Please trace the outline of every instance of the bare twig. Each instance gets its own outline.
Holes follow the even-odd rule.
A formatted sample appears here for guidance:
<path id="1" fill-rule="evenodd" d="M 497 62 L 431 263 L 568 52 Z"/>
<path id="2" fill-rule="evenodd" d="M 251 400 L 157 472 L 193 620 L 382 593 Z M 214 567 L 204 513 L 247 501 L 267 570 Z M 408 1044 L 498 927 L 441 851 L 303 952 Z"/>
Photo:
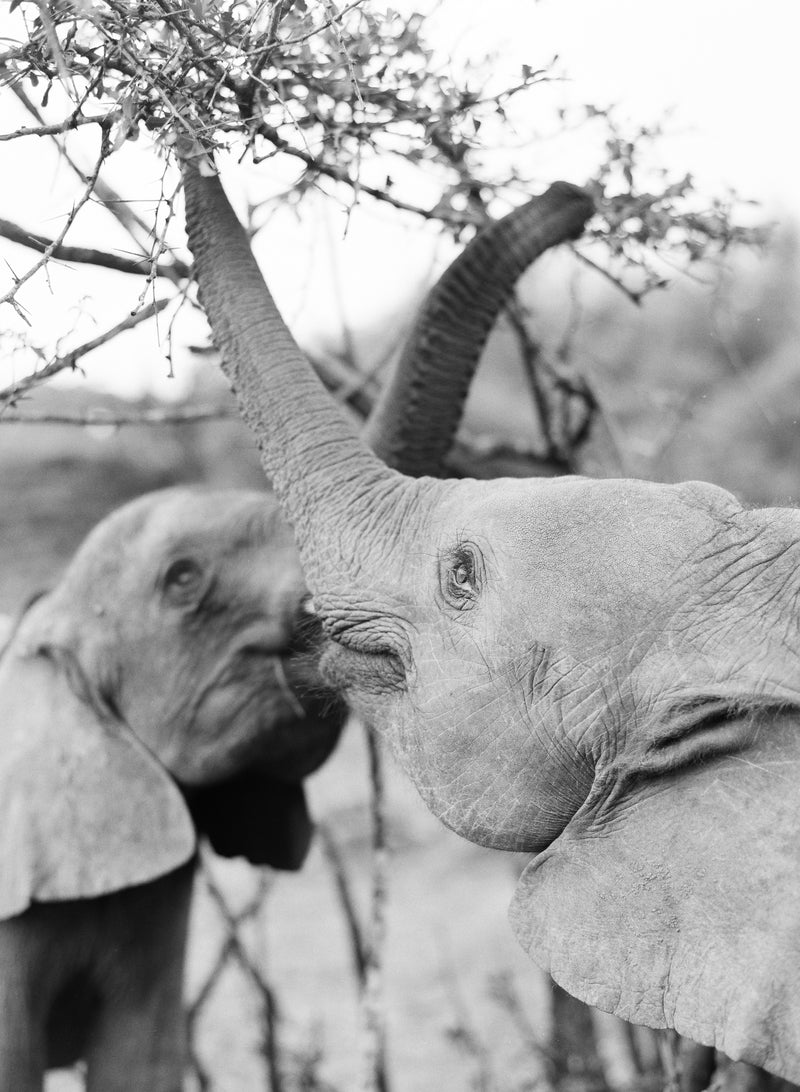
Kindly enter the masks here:
<path id="1" fill-rule="evenodd" d="M 6 410 L 0 413 L 0 426 L 11 424 L 29 424 L 38 425 L 47 424 L 86 427 L 108 426 L 116 428 L 128 426 L 162 426 L 194 423 L 217 420 L 238 420 L 237 411 L 216 406 L 190 408 L 140 410 L 133 413 L 117 413 L 100 409 L 82 414 L 66 415 L 55 413 L 18 412 Z"/>
<path id="2" fill-rule="evenodd" d="M 490 1054 L 479 1033 L 475 1028 L 463 999 L 445 936 L 441 935 L 439 939 L 439 947 L 441 955 L 441 974 L 443 985 L 452 1009 L 453 1019 L 448 1029 L 448 1036 L 454 1045 L 472 1060 L 475 1068 L 471 1083 L 475 1092 L 493 1092 L 495 1083 Z"/>
<path id="3" fill-rule="evenodd" d="M 162 177 L 162 191 L 159 208 L 166 204 L 166 213 L 161 230 L 156 237 L 154 227 L 154 241 L 151 254 L 150 265 L 143 288 L 138 299 L 137 307 L 141 307 L 150 288 L 154 287 L 155 281 L 159 273 L 159 259 L 168 249 L 166 239 L 167 233 L 175 211 L 175 199 L 183 184 L 179 180 L 170 198 L 164 196 Z"/>
<path id="4" fill-rule="evenodd" d="M 541 1040 L 532 1026 L 525 1012 L 512 975 L 508 970 L 492 976 L 491 985 L 493 997 L 503 1009 L 520 1037 L 526 1053 L 526 1075 L 537 1092 L 554 1092 L 559 1083 L 559 1075 L 556 1068 L 553 1051 Z"/>
<path id="5" fill-rule="evenodd" d="M 154 301 L 135 314 L 130 314 L 123 320 L 101 334 L 51 361 L 39 370 L 0 390 L 0 416 L 2 416 L 2 407 L 15 405 L 22 395 L 62 371 L 76 368 L 78 360 L 125 331 L 132 329 L 163 311 L 172 301 L 168 298 Z"/>
<path id="6" fill-rule="evenodd" d="M 352 0 L 354 1 L 347 5 L 338 12 L 318 24 L 311 30 L 304 34 L 291 38 L 284 39 L 281 44 L 286 47 L 304 42 L 312 38 L 322 30 L 329 28 L 335 21 L 339 21 L 351 11 L 364 5 L 367 0 Z"/>
<path id="7" fill-rule="evenodd" d="M 87 183 L 83 192 L 69 214 L 62 230 L 50 246 L 46 247 L 39 261 L 19 277 L 14 277 L 14 285 L 4 296 L 0 297 L 0 305 L 11 302 L 21 286 L 34 276 L 36 272 L 43 267 L 52 256 L 54 250 L 63 243 L 64 238 L 75 220 L 80 210 L 89 200 L 93 192 L 101 167 L 109 152 L 107 126 L 102 129 L 101 147 L 95 167 Z"/>
<path id="8" fill-rule="evenodd" d="M 531 337 L 525 319 L 525 310 L 515 290 L 506 308 L 506 315 L 515 335 L 522 359 L 524 372 L 529 388 L 536 416 L 541 432 L 552 448 L 551 435 L 551 413 L 547 395 L 542 386 L 541 357 L 541 346 Z"/>
<path id="9" fill-rule="evenodd" d="M 0 218 L 0 235 L 10 241 L 43 253 L 48 253 L 51 258 L 62 261 L 94 265 L 133 275 L 145 275 L 148 271 L 147 264 L 148 260 L 144 255 L 137 258 L 107 252 L 92 248 L 73 246 L 63 244 L 57 245 L 54 239 L 27 230 L 8 220 Z M 191 274 L 188 265 L 179 259 L 174 259 L 171 262 L 156 264 L 156 275 L 172 280 L 187 278 Z"/>
<path id="10" fill-rule="evenodd" d="M 340 850 L 328 826 L 324 824 L 318 824 L 317 830 L 322 842 L 322 847 L 331 870 L 340 904 L 349 936 L 356 980 L 360 990 L 363 989 L 367 971 L 368 958 L 367 943 L 364 937 L 364 931 L 357 912 L 351 886 Z"/>
<path id="11" fill-rule="evenodd" d="M 573 246 L 571 248 L 577 259 L 582 263 L 601 275 L 622 292 L 630 301 L 636 305 L 641 305 L 643 292 L 633 290 L 628 287 L 608 270 L 591 259 L 579 249 Z"/>
<path id="12" fill-rule="evenodd" d="M 379 740 L 375 732 L 365 725 L 371 791 L 372 851 L 372 881 L 369 943 L 360 1002 L 361 1030 L 361 1089 L 365 1092 L 388 1092 L 389 1087 L 385 1056 L 385 1025 L 383 991 L 383 963 L 386 938 L 386 910 L 388 879 L 388 848 L 386 840 L 385 794 L 382 757 Z"/>
<path id="13" fill-rule="evenodd" d="M 435 220 L 459 228 L 470 226 L 481 227 L 486 219 L 477 215 L 469 207 L 461 212 L 439 203 L 433 207 L 426 208 L 417 204 L 399 199 L 386 188 L 379 188 L 360 182 L 358 188 L 360 193 L 365 193 L 399 210 L 409 212 L 428 220 Z M 287 140 L 272 126 L 262 121 L 255 131 L 270 143 L 277 150 L 300 160 L 315 173 L 352 187 L 354 183 L 348 171 L 344 168 L 316 157 L 306 150 L 294 146 Z M 257 164 L 271 157 L 271 153 L 267 155 L 259 155 L 254 152 L 252 161 Z"/>
<path id="14" fill-rule="evenodd" d="M 105 124 L 111 121 L 114 116 L 113 111 L 105 115 L 98 116 L 70 115 L 61 122 L 57 123 L 43 124 L 35 126 L 23 126 L 11 132 L 0 133 L 0 143 L 29 136 L 39 137 L 61 135 L 82 126 L 92 124 Z"/>
<path id="15" fill-rule="evenodd" d="M 679 1036 L 676 1032 L 668 1030 L 659 1034 L 658 1039 L 659 1054 L 665 1079 L 664 1092 L 679 1092 L 681 1085 L 681 1074 L 682 1068 Z"/>
<path id="16" fill-rule="evenodd" d="M 148 238 L 150 234 L 150 227 L 112 187 L 99 177 L 94 186 L 95 197 L 102 203 L 127 232 L 133 241 L 143 254 L 147 255 L 147 247 L 139 240 L 137 232 Z M 63 133 L 53 134 L 53 139 L 61 156 L 81 182 L 86 182 L 86 173 L 69 153 L 66 147 Z M 31 99 L 19 84 L 13 84 L 12 89 L 16 97 L 30 115 L 35 118 L 40 126 L 44 124 L 43 116 Z"/>
<path id="17" fill-rule="evenodd" d="M 264 1035 L 263 1039 L 264 1057 L 271 1092 L 284 1092 L 283 1069 L 278 1031 L 280 1017 L 276 995 L 271 985 L 253 960 L 242 942 L 239 931 L 243 923 L 254 916 L 261 910 L 269 881 L 264 877 L 255 895 L 241 911 L 233 914 L 210 869 L 205 867 L 203 873 L 207 888 L 225 924 L 228 934 L 226 958 L 234 957 L 261 1000 L 264 1017 Z"/>

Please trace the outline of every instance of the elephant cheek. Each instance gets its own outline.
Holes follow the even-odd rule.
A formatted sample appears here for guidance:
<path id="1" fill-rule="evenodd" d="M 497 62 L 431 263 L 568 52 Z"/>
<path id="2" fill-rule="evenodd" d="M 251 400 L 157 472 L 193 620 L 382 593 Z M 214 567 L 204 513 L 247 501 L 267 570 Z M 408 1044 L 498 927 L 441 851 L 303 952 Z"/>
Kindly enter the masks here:
<path id="1" fill-rule="evenodd" d="M 557 745 L 543 727 L 533 727 L 526 716 L 500 706 L 490 714 L 483 707 L 480 719 L 466 716 L 452 727 L 440 728 L 447 718 L 444 712 L 421 722 L 417 712 L 405 709 L 392 732 L 392 743 L 402 765 L 411 777 L 427 806 L 443 823 L 468 840 L 491 848 L 536 853 L 546 848 L 561 833 L 589 795 L 594 775 L 591 765 L 580 760 L 574 749 L 562 740 Z"/>
<path id="2" fill-rule="evenodd" d="M 252 689 L 246 691 L 239 683 L 214 687 L 204 692 L 194 705 L 190 714 L 169 733 L 169 743 L 165 754 L 158 755 L 176 779 L 183 785 L 204 785 L 230 777 L 257 758 L 263 734 L 260 730 L 263 716 L 271 717 L 273 704 L 268 698 L 263 702 Z"/>

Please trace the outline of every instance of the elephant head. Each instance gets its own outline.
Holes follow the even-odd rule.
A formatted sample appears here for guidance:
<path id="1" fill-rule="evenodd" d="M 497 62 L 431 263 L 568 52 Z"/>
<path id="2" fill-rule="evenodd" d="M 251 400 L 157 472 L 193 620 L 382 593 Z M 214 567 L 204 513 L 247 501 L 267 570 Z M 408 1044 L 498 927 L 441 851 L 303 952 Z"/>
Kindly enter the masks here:
<path id="1" fill-rule="evenodd" d="M 0 659 L 0 918 L 20 913 L 31 903 L 91 897 L 149 881 L 179 865 L 194 853 L 195 832 L 180 785 L 201 827 L 220 850 L 289 869 L 300 866 L 312 832 L 301 780 L 321 764 L 336 744 L 342 719 L 340 706 L 323 691 L 308 650 L 308 620 L 301 610 L 305 589 L 294 543 L 274 499 L 267 494 L 231 491 L 212 493 L 175 489 L 147 495 L 112 513 L 89 534 L 55 588 L 35 601 L 21 617 Z M 228 813 L 233 809 L 242 828 L 238 832 Z"/>
<path id="2" fill-rule="evenodd" d="M 700 483 L 667 486 L 628 480 L 440 481 L 405 477 L 371 454 L 326 395 L 280 320 L 216 176 L 188 160 L 184 165 L 188 228 L 202 299 L 227 371 L 294 531 L 327 643 L 322 669 L 349 701 L 384 732 L 430 808 L 456 832 L 486 845 L 537 854 L 522 878 L 512 911 L 513 926 L 529 953 L 579 998 L 637 1022 L 675 1030 L 793 1080 L 800 1081 L 800 797 L 795 784 L 800 761 L 797 608 L 800 517 L 790 510 L 746 511 L 728 492 Z M 431 375 L 429 430 L 459 383 Z"/>

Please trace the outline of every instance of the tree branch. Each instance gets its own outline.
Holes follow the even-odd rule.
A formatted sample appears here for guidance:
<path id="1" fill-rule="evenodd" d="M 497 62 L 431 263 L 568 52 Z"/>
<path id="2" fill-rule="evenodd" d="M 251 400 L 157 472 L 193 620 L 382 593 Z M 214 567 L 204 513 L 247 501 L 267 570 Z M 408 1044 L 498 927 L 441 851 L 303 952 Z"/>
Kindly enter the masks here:
<path id="1" fill-rule="evenodd" d="M 486 221 L 469 209 L 459 212 L 441 203 L 429 209 L 394 197 L 387 189 L 381 189 L 359 182 L 357 186 L 359 193 L 364 193 L 399 210 L 409 212 L 428 220 L 434 220 L 461 228 L 468 226 L 482 227 Z M 262 121 L 255 130 L 277 150 L 300 160 L 312 171 L 353 188 L 356 184 L 346 169 L 318 158 L 309 152 L 294 146 L 287 140 L 272 126 Z M 257 164 L 270 157 L 270 155 L 258 155 L 253 151 L 253 164 Z M 223 124 L 219 129 L 226 129 Z"/>
<path id="2" fill-rule="evenodd" d="M 48 253 L 51 258 L 63 261 L 94 265 L 133 275 L 147 275 L 149 259 L 144 255 L 138 258 L 131 258 L 121 255 L 105 252 L 98 249 L 58 244 L 52 238 L 27 230 L 8 220 L 0 217 L 0 235 L 10 241 L 42 253 Z M 190 267 L 179 259 L 174 259 L 169 263 L 159 263 L 156 268 L 157 275 L 174 281 L 190 277 Z"/>
<path id="3" fill-rule="evenodd" d="M 120 322 L 103 333 L 51 361 L 41 369 L 0 390 L 0 417 L 3 413 L 2 407 L 13 405 L 28 391 L 62 371 L 76 368 L 78 360 L 123 332 L 132 329 L 160 313 L 173 301 L 169 297 L 152 302 L 135 314 L 130 314 Z"/>
<path id="4" fill-rule="evenodd" d="M 93 124 L 106 124 L 113 119 L 115 114 L 111 113 L 95 117 L 73 114 L 59 123 L 43 124 L 35 126 L 23 126 L 11 132 L 0 133 L 0 142 L 5 142 L 15 139 L 30 136 L 42 137 L 60 135 L 84 125 Z"/>
<path id="5" fill-rule="evenodd" d="M 98 178 L 95 184 L 94 191 L 96 197 L 127 232 L 133 241 L 145 256 L 149 257 L 147 248 L 142 244 L 137 236 L 137 231 L 142 233 L 146 239 L 150 236 L 150 227 L 108 183 Z M 25 109 L 40 125 L 44 125 L 44 117 L 21 86 L 15 83 L 11 85 L 11 89 Z M 80 180 L 85 183 L 85 173 L 67 151 L 62 133 L 56 133 L 51 135 L 61 156 Z"/>
<path id="6" fill-rule="evenodd" d="M 15 277 L 13 286 L 0 300 L 0 306 L 4 303 L 12 303 L 19 312 L 20 309 L 15 297 L 20 287 L 33 277 L 47 262 L 56 248 L 62 244 L 65 237 L 80 210 L 89 200 L 93 192 L 101 168 L 109 152 L 107 126 L 102 126 L 101 145 L 97 161 L 94 170 L 86 183 L 84 191 L 72 209 L 61 232 L 42 253 L 42 257 L 20 277 Z"/>
<path id="7" fill-rule="evenodd" d="M 101 408 L 82 414 L 67 414 L 8 411 L 0 413 L 0 426 L 8 424 L 50 424 L 83 427 L 109 426 L 116 428 L 126 426 L 153 426 L 185 424 L 217 420 L 239 420 L 236 409 L 216 406 L 189 407 L 180 408 L 140 410 L 133 413 L 119 413 Z"/>

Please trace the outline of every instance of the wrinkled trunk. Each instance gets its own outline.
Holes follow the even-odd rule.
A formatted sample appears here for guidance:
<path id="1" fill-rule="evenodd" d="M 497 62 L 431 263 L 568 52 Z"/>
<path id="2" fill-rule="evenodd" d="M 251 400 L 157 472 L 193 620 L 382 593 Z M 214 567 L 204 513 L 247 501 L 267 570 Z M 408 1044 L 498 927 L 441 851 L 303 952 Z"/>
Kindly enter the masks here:
<path id="1" fill-rule="evenodd" d="M 547 249 L 579 236 L 594 207 L 586 191 L 565 182 L 556 182 L 544 194 L 527 202 L 479 233 L 441 277 L 427 297 L 399 361 L 366 430 L 366 440 L 383 460 L 412 476 L 439 475 L 459 424 L 468 391 L 488 336 L 523 271 Z"/>
<path id="2" fill-rule="evenodd" d="M 201 298 L 222 357 L 222 366 L 237 397 L 242 416 L 255 435 L 263 466 L 295 530 L 311 592 L 323 583 L 348 572 L 350 560 L 345 543 L 357 540 L 347 528 L 362 527 L 375 518 L 376 504 L 399 502 L 405 482 L 400 475 L 388 469 L 364 444 L 337 404 L 330 398 L 288 331 L 262 278 L 246 236 L 215 174 L 205 175 L 194 161 L 183 161 L 187 232 Z"/>
<path id="3" fill-rule="evenodd" d="M 322 386 L 284 324 L 259 271 L 247 239 L 215 174 L 190 160 L 183 163 L 187 227 L 201 298 L 243 417 L 256 436 L 262 463 L 294 528 L 310 589 L 316 594 L 322 587 L 347 586 L 349 573 L 358 567 L 366 583 L 370 578 L 363 570 L 370 553 L 370 534 L 379 534 L 382 523 L 400 529 L 405 506 L 418 502 L 419 490 L 372 453 Z M 404 473 L 419 474 L 438 470 L 455 434 L 469 385 L 489 331 L 522 270 L 546 248 L 578 235 L 592 208 L 585 192 L 560 182 L 477 237 L 449 269 L 431 293 L 407 349 L 367 434 L 380 456 Z M 377 547 L 385 570 L 384 541 Z"/>

